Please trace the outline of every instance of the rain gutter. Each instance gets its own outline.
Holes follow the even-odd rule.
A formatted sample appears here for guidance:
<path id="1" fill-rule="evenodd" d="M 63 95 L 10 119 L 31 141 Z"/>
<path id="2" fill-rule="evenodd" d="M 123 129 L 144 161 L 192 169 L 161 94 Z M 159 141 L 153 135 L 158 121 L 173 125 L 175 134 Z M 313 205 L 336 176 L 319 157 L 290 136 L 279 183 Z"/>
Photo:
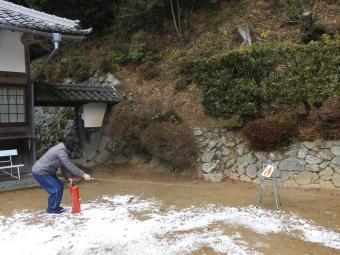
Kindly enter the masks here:
<path id="1" fill-rule="evenodd" d="M 31 29 L 17 27 L 15 26 L 0 24 L 0 29 L 3 29 L 15 31 L 32 34 L 32 35 L 36 35 L 40 36 L 53 38 L 53 33 L 51 32 L 47 32 L 39 31 Z M 83 35 L 63 35 L 63 40 L 71 41 L 78 40 L 80 41 L 81 40 L 85 39 L 85 36 Z M 92 29 L 87 29 L 89 30 L 83 30 L 87 33 L 91 32 Z"/>

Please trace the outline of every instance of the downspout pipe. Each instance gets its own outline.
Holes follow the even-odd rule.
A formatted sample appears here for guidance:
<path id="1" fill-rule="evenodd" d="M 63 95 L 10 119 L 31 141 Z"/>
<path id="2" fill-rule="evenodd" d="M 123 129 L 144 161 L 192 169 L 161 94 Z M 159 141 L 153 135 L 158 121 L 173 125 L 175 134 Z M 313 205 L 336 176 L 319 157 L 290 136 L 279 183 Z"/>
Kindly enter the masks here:
<path id="1" fill-rule="evenodd" d="M 52 59 L 56 54 L 58 52 L 61 40 L 61 34 L 57 33 L 53 33 L 52 41 L 54 45 L 54 49 L 52 51 L 46 59 L 42 67 L 31 80 L 31 88 L 32 86 L 31 95 L 31 103 L 32 123 L 32 135 L 34 138 L 35 134 L 34 125 L 35 121 L 34 102 L 34 83 L 39 77 L 43 72 L 46 67 Z M 36 145 L 34 139 L 33 141 L 32 148 L 33 154 L 32 152 L 33 162 L 35 162 L 36 158 Z"/>
<path id="2" fill-rule="evenodd" d="M 36 81 L 43 72 L 46 67 L 52 59 L 57 53 L 59 49 L 59 43 L 60 45 L 62 35 L 58 33 L 53 33 L 52 41 L 54 45 L 54 49 L 52 51 L 48 56 L 45 61 L 42 67 L 34 76 L 31 81 L 33 83 Z"/>

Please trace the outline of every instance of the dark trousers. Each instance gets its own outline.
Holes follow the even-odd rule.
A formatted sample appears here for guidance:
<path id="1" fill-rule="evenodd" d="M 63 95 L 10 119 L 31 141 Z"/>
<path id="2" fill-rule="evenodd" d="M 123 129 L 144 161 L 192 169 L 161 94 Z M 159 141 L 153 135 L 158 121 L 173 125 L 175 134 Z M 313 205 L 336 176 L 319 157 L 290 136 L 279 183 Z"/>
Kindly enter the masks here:
<path id="1" fill-rule="evenodd" d="M 63 185 L 59 179 L 54 175 L 38 175 L 34 173 L 32 173 L 37 182 L 38 182 L 45 191 L 49 194 L 48 203 L 47 213 L 52 213 L 60 211 L 61 208 L 60 205 L 62 199 L 63 191 Z"/>

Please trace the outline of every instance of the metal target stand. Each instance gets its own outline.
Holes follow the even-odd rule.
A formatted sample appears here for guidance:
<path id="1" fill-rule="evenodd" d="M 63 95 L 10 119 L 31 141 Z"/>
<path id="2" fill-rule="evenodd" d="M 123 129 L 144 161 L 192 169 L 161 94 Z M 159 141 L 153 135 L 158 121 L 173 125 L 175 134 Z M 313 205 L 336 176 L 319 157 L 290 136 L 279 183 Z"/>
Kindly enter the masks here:
<path id="1" fill-rule="evenodd" d="M 274 164 L 268 163 L 264 163 L 263 166 L 260 177 L 259 187 L 257 195 L 256 208 L 259 208 L 262 202 L 262 199 L 264 191 L 264 184 L 266 180 L 271 181 L 275 197 L 275 199 L 276 209 L 279 210 L 280 208 L 281 203 L 279 189 L 278 180 L 278 172 L 279 172 Z M 262 175 L 265 169 L 268 165 L 272 165 L 273 167 L 273 172 L 271 176 L 270 177 L 266 177 Z"/>

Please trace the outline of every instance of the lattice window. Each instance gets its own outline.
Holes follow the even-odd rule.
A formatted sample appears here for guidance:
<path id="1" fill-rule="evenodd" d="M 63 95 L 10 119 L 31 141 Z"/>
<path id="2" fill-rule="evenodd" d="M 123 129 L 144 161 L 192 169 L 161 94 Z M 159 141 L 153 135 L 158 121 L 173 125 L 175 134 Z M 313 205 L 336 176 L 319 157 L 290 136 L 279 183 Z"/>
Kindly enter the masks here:
<path id="1" fill-rule="evenodd" d="M 24 88 L 16 87 L 0 87 L 0 123 L 24 123 L 25 121 L 25 90 Z"/>

